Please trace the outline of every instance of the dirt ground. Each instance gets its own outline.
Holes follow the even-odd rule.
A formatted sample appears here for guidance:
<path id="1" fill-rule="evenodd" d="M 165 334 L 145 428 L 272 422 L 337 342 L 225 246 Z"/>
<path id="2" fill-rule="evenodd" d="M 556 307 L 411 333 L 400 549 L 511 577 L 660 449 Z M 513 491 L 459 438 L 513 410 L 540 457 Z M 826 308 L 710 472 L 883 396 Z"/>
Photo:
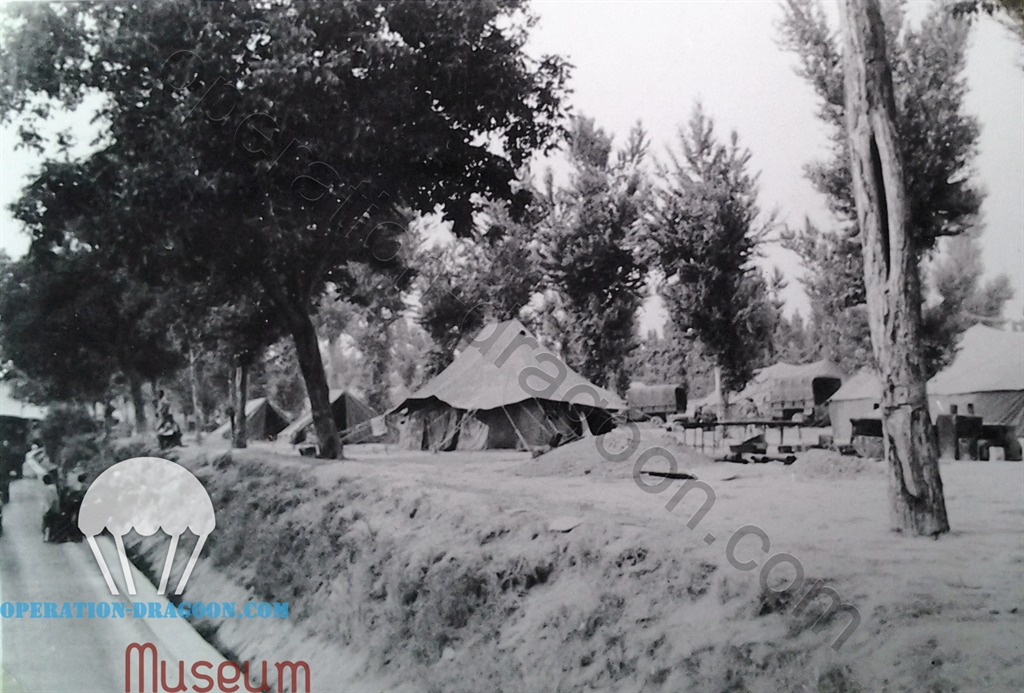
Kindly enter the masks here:
<path id="1" fill-rule="evenodd" d="M 268 443 L 224 456 L 224 444 L 186 448 L 180 458 L 204 482 L 215 502 L 218 524 L 185 598 L 290 601 L 288 624 L 247 621 L 199 624 L 222 649 L 251 660 L 303 656 L 312 663 L 315 690 L 949 691 L 1024 691 L 1024 464 L 1002 462 L 943 462 L 941 467 L 952 532 L 936 540 L 900 536 L 889 532 L 885 473 L 880 463 L 809 450 L 792 465 L 717 463 L 679 444 L 673 435 L 647 428 L 637 448 L 620 462 L 609 462 L 590 438 L 537 457 L 503 451 L 431 453 L 348 446 L 344 462 L 311 461 Z M 684 482 L 644 474 L 644 489 L 633 479 L 636 458 L 657 446 L 672 453 L 675 470 L 661 453 L 648 454 L 643 470 L 687 472 L 709 486 L 715 499 L 697 524 L 691 521 L 708 495 L 698 487 L 669 503 Z M 817 579 L 855 609 L 862 620 L 850 634 L 848 612 L 827 613 L 828 600 L 820 596 L 802 610 L 793 608 Z M 135 540 L 136 556 L 160 564 L 165 544 Z M 600 441 L 611 453 L 625 448 L 625 433 L 617 431 Z M 750 524 L 766 537 L 746 536 L 729 552 L 729 539 Z M 805 575 L 799 589 L 788 589 L 797 563 Z M 759 581 L 766 559 L 780 553 L 776 566 Z"/>

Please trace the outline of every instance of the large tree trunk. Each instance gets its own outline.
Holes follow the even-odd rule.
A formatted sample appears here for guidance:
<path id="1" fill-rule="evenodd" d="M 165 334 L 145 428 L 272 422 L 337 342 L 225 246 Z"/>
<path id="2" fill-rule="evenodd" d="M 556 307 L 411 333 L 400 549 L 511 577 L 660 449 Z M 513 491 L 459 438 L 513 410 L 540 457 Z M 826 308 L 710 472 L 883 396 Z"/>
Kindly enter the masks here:
<path id="1" fill-rule="evenodd" d="M 232 448 L 247 448 L 247 439 L 246 412 L 248 381 L 248 366 L 243 362 L 239 362 L 234 371 L 232 378 L 232 405 L 235 411 L 235 425 L 233 430 Z"/>
<path id="2" fill-rule="evenodd" d="M 297 357 L 310 402 L 313 419 L 313 424 L 319 443 L 319 457 L 336 460 L 342 456 L 343 451 L 331 409 L 329 389 L 322 360 L 320 354 L 317 336 L 314 326 L 308 315 L 295 316 L 292 334 L 295 344 Z"/>
<path id="3" fill-rule="evenodd" d="M 145 434 L 148 430 L 148 426 L 142 378 L 132 369 L 128 369 L 127 374 L 134 413 L 135 434 L 140 435 Z"/>
<path id="4" fill-rule="evenodd" d="M 882 414 L 885 456 L 889 467 L 890 516 L 893 530 L 911 532 L 918 535 L 936 535 L 949 531 L 937 458 L 937 446 L 927 407 L 924 371 L 920 354 L 921 296 L 918 249 L 909 231 L 903 169 L 897 142 L 891 71 L 886 58 L 884 29 L 878 0 L 842 0 L 846 113 L 852 181 L 863 248 L 866 287 L 872 346 L 883 379 Z"/>

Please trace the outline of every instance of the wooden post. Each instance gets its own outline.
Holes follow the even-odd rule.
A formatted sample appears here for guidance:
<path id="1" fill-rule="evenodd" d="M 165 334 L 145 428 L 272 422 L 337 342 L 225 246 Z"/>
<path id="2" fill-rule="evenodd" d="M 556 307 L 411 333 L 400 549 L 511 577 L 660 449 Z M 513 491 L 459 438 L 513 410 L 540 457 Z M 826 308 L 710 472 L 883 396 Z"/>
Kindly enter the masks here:
<path id="1" fill-rule="evenodd" d="M 928 412 L 923 364 L 920 353 L 921 295 L 918 248 L 909 230 L 903 170 L 895 127 L 895 108 L 891 71 L 886 58 L 884 27 L 878 0 L 841 0 L 846 123 L 849 145 L 852 182 L 863 249 L 867 300 L 873 351 L 883 379 L 882 412 L 884 450 L 889 470 L 890 519 L 893 531 L 935 536 L 949 530 L 937 458 L 937 444 Z"/>

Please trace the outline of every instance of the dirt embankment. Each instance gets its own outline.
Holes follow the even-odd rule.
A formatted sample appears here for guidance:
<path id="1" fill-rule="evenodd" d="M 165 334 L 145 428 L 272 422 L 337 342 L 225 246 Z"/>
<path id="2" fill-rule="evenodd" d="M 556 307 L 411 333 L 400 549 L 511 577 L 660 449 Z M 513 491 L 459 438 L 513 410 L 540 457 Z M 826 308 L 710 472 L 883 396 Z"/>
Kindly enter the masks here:
<path id="1" fill-rule="evenodd" d="M 638 494 L 654 519 L 629 520 L 623 505 L 572 502 L 573 492 L 592 500 L 635 491 L 615 473 L 594 467 L 589 479 L 534 478 L 530 471 L 545 458 L 495 461 L 496 472 L 486 471 L 487 460 L 456 471 L 443 456 L 394 460 L 389 456 L 323 465 L 257 448 L 231 455 L 186 451 L 180 457 L 211 493 L 218 522 L 183 599 L 191 601 L 288 601 L 289 621 L 203 621 L 196 626 L 230 657 L 242 660 L 304 659 L 311 664 L 314 690 L 502 691 L 577 690 L 654 691 L 745 691 L 968 690 L 984 681 L 987 690 L 1013 690 L 1022 677 L 1020 653 L 997 647 L 992 659 L 954 675 L 940 660 L 958 657 L 969 662 L 973 649 L 946 643 L 952 620 L 983 632 L 985 619 L 958 602 L 963 588 L 949 583 L 924 613 L 900 602 L 898 576 L 873 577 L 857 568 L 865 559 L 845 555 L 841 546 L 829 560 L 816 561 L 811 549 L 826 540 L 808 535 L 799 557 L 808 565 L 807 584 L 819 576 L 860 608 L 865 623 L 840 653 L 829 648 L 849 619 L 840 613 L 813 628 L 825 604 L 821 600 L 794 616 L 794 595 L 763 590 L 754 572 L 738 571 L 726 561 L 724 546 L 703 546 L 705 525 L 724 538 L 745 515 L 766 512 L 754 506 L 760 484 L 787 484 L 770 492 L 786 501 L 792 515 L 816 512 L 793 505 L 794 492 L 821 495 L 787 468 L 760 464 L 757 475 L 733 481 L 732 468 L 680 459 L 680 471 L 692 467 L 705 479 L 715 470 L 721 507 L 696 535 L 685 528 L 685 517 L 662 521 L 664 498 Z M 167 546 L 164 537 L 129 541 L 143 566 L 157 578 Z M 550 531 L 551 518 L 589 508 L 586 521 L 567 533 Z M 585 464 L 568 457 L 550 459 L 547 471 L 559 477 Z M 941 558 L 928 555 L 922 574 L 931 579 Z M 787 546 L 787 531 L 767 526 L 777 546 Z M 772 584 L 788 581 L 785 568 L 772 572 Z M 918 579 L 912 589 L 926 593 L 932 588 Z M 178 553 L 186 557 L 193 542 L 184 542 Z"/>

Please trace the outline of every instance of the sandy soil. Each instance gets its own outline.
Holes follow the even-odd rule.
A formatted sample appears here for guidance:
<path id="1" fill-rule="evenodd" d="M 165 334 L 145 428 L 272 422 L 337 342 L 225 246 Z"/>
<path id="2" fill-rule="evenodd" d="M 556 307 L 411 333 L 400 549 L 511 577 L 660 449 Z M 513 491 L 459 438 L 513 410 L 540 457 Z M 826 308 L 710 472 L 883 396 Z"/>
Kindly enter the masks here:
<path id="1" fill-rule="evenodd" d="M 672 435 L 648 428 L 638 448 L 622 462 L 607 462 L 590 438 L 533 459 L 514 451 L 426 453 L 349 446 L 346 461 L 323 462 L 282 455 L 279 448 L 257 445 L 218 459 L 224 448 L 189 448 L 180 455 L 212 492 L 219 524 L 188 591 L 203 590 L 202 599 L 238 599 L 237 590 L 261 599 L 290 601 L 293 615 L 286 628 L 260 621 L 207 626 L 214 641 L 242 657 L 274 659 L 306 648 L 316 662 L 314 689 L 327 690 L 940 691 L 1024 691 L 1024 466 L 1018 463 L 943 462 L 942 469 L 952 533 L 935 541 L 890 533 L 883 465 L 810 450 L 791 466 L 716 463 L 680 445 Z M 634 461 L 652 447 L 663 447 L 677 460 L 675 471 L 664 456 L 650 456 L 643 470 L 688 472 L 711 487 L 715 501 L 693 528 L 687 525 L 707 497 L 698 488 L 669 503 L 683 483 L 644 474 L 645 490 L 634 481 Z M 818 578 L 860 613 L 861 622 L 845 642 L 839 639 L 851 617 L 843 612 L 823 615 L 828 602 L 820 597 L 798 614 L 793 607 Z M 734 550 L 735 561 L 757 561 L 746 571 L 729 562 L 727 544 L 739 527 L 757 526 L 769 541 L 763 553 L 757 536 L 745 536 Z M 759 583 L 760 566 L 780 551 L 790 556 L 766 574 L 766 587 Z M 601 441 L 612 453 L 625 447 L 624 433 Z M 140 555 L 162 556 L 163 547 L 136 542 Z M 800 589 L 788 589 L 796 562 L 805 574 Z"/>

